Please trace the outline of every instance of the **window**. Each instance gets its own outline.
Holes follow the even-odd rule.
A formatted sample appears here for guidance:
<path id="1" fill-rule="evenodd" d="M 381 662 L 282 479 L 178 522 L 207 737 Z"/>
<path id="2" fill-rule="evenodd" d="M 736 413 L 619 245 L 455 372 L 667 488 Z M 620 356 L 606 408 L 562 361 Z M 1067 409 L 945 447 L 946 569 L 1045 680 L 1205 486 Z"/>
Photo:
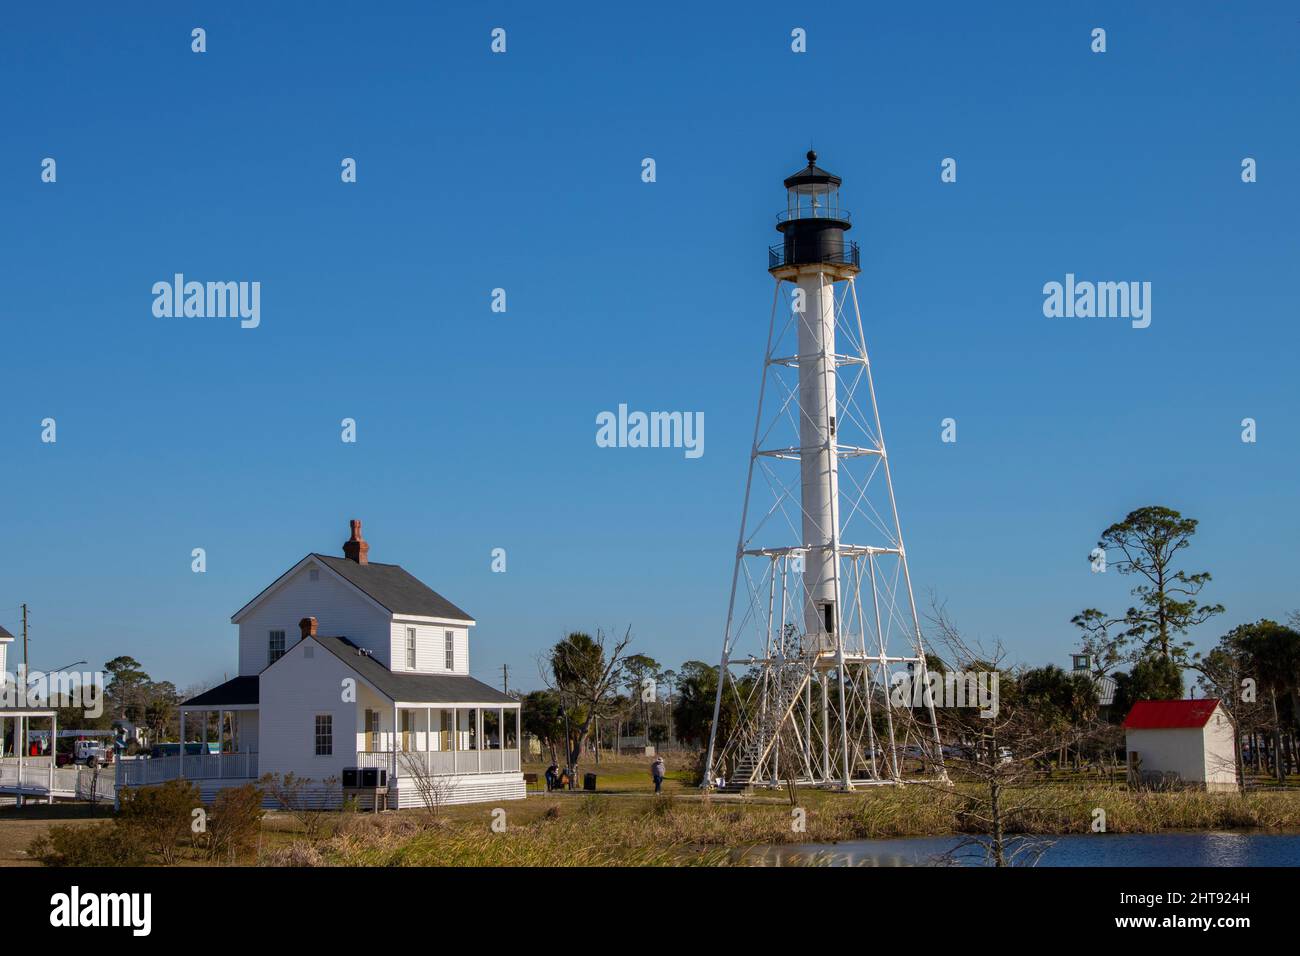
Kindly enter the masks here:
<path id="1" fill-rule="evenodd" d="M 445 666 L 447 670 L 454 670 L 455 664 L 455 648 L 454 644 L 455 640 L 454 632 L 449 630 L 445 632 Z"/>
<path id="2" fill-rule="evenodd" d="M 319 580 L 319 569 L 315 568 L 309 568 L 309 581 L 315 582 Z"/>
<path id="3" fill-rule="evenodd" d="M 268 664 L 274 663 L 285 654 L 285 636 L 286 632 L 283 630 L 271 630 L 269 633 L 269 641 Z"/>
<path id="4" fill-rule="evenodd" d="M 332 755 L 332 715 L 326 714 L 315 716 L 315 756 L 327 756 Z"/>
<path id="5" fill-rule="evenodd" d="M 408 627 L 406 631 L 406 659 L 407 667 L 411 669 L 415 669 L 417 660 L 416 643 L 416 628 L 412 627 Z"/>

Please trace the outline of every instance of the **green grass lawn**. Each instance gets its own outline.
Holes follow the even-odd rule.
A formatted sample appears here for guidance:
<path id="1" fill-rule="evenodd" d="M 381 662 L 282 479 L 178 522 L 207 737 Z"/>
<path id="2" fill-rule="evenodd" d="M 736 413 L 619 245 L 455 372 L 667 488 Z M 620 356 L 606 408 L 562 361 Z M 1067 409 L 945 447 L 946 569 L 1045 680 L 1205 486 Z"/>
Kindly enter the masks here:
<path id="1" fill-rule="evenodd" d="M 597 791 L 604 793 L 653 793 L 653 785 L 650 770 L 652 757 L 603 757 L 599 763 L 589 757 L 577 767 L 577 775 L 580 788 L 585 773 L 597 774 Z M 693 775 L 694 757 L 682 758 L 676 755 L 665 757 L 667 768 L 663 792 L 676 792 L 694 791 Z M 525 773 L 536 773 L 539 781 L 533 793 L 544 790 L 544 776 L 547 763 L 526 763 L 523 768 Z"/>

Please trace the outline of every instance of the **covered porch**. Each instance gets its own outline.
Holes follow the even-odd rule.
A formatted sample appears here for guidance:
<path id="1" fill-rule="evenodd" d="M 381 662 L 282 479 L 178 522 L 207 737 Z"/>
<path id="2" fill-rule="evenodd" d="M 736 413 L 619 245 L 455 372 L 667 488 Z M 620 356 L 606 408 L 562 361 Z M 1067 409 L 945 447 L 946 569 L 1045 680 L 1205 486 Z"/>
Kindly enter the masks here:
<path id="1" fill-rule="evenodd" d="M 363 707 L 358 726 L 357 767 L 382 767 L 400 784 L 401 778 L 442 777 L 520 773 L 521 708 L 518 702 L 471 704 L 462 703 L 396 702 L 388 707 Z"/>
<path id="2" fill-rule="evenodd" d="M 240 676 L 187 700 L 179 706 L 179 742 L 158 744 L 149 759 L 121 760 L 117 780 L 120 786 L 144 786 L 174 779 L 248 781 L 258 778 L 259 681 L 257 676 Z"/>
<path id="3" fill-rule="evenodd" d="M 55 745 L 58 737 L 57 711 L 51 708 L 19 706 L 0 706 L 0 795 L 12 796 L 19 807 L 29 798 L 45 798 L 47 803 L 53 803 L 55 797 L 59 789 L 59 777 L 56 773 Z M 32 729 L 33 719 L 48 728 L 43 731 Z M 41 752 L 32 754 L 33 747 Z"/>

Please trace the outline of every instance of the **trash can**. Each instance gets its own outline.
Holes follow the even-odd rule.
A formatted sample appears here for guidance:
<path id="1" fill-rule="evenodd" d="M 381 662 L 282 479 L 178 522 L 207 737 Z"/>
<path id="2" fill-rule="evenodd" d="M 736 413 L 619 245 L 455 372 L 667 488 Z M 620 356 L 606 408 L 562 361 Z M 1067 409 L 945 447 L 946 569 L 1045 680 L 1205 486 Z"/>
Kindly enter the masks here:
<path id="1" fill-rule="evenodd" d="M 584 778 L 583 787 L 584 791 L 596 792 L 597 786 L 597 774 L 589 772 L 584 774 Z"/>

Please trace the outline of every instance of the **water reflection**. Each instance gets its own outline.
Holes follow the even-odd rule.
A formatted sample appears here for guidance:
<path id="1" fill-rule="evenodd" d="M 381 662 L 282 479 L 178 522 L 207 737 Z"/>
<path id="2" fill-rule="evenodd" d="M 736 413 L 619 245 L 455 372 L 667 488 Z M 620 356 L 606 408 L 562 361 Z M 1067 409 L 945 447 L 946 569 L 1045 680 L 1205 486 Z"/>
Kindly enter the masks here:
<path id="1" fill-rule="evenodd" d="M 1279 834 L 1252 832 L 1196 832 L 1192 833 L 1072 835 L 1033 838 L 1033 845 L 1022 844 L 1017 862 L 1028 865 L 1039 850 L 1038 866 L 1155 866 L 1204 867 L 1300 866 L 1300 834 Z M 964 866 L 989 865 L 982 847 L 952 836 L 853 841 L 836 844 L 810 844 L 761 847 L 735 853 L 745 864 L 759 866 L 853 866 L 882 867 L 951 865 Z"/>

